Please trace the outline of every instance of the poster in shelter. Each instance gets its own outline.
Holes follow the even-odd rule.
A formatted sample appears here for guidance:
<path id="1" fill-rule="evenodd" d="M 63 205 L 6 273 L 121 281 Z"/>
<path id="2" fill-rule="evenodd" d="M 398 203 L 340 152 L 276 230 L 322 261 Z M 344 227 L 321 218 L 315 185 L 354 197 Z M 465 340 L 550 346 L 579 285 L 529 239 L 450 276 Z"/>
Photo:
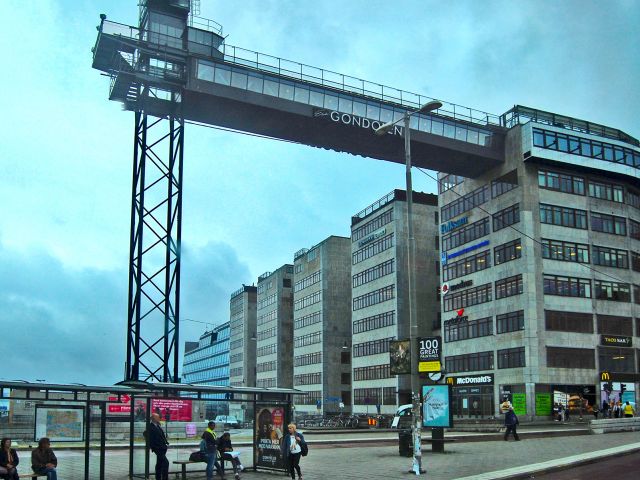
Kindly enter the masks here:
<path id="1" fill-rule="evenodd" d="M 256 441 L 257 459 L 256 466 L 265 468 L 280 469 L 285 467 L 281 452 L 280 447 L 285 431 L 285 411 L 283 407 L 266 407 L 262 406 L 256 408 Z"/>

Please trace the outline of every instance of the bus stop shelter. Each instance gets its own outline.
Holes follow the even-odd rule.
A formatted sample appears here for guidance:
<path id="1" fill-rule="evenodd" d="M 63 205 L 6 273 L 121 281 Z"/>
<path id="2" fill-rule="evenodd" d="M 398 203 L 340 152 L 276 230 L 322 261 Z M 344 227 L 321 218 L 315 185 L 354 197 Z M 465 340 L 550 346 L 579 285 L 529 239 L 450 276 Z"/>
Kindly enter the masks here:
<path id="1" fill-rule="evenodd" d="M 165 422 L 164 427 L 176 456 L 193 451 L 207 420 L 214 420 L 206 417 L 207 405 L 225 403 L 240 403 L 250 420 L 243 425 L 247 434 L 251 434 L 251 449 L 254 469 L 279 469 L 283 467 L 279 454 L 279 442 L 291 418 L 292 396 L 305 394 L 295 389 L 236 387 L 173 383 L 124 382 L 111 386 L 92 386 L 77 384 L 57 384 L 0 380 L 0 405 L 6 406 L 0 419 L 0 436 L 13 439 L 20 448 L 27 446 L 32 447 L 41 437 L 50 437 L 54 449 L 62 447 L 73 448 L 83 454 L 83 468 L 75 473 L 75 478 L 105 480 L 108 449 L 118 450 L 121 462 L 125 451 L 128 455 L 128 478 L 150 478 L 152 458 L 144 434 L 153 412 L 159 413 Z"/>

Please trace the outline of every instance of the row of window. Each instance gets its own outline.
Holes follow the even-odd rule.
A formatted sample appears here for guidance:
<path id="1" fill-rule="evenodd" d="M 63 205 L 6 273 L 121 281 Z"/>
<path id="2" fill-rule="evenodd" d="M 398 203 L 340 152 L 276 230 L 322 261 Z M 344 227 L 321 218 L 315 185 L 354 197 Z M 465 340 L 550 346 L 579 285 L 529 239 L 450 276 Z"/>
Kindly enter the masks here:
<path id="1" fill-rule="evenodd" d="M 295 401 L 297 405 L 317 405 L 318 401 L 322 402 L 323 396 L 321 391 L 305 391 L 306 395 L 302 396 L 296 396 Z"/>
<path id="2" fill-rule="evenodd" d="M 392 233 L 373 241 L 352 254 L 352 264 L 355 265 L 390 248 L 394 246 L 394 234 Z"/>
<path id="3" fill-rule="evenodd" d="M 640 153 L 634 151 L 630 149 L 619 146 L 585 138 L 534 128 L 533 131 L 533 144 L 537 147 L 569 153 L 614 163 L 623 164 L 640 169 Z"/>
<path id="4" fill-rule="evenodd" d="M 473 320 L 446 323 L 444 333 L 446 342 L 451 342 L 493 335 L 493 317 L 486 317 Z M 498 334 L 524 330 L 524 310 L 510 312 L 496 316 L 496 329 Z"/>
<path id="5" fill-rule="evenodd" d="M 493 223 L 493 231 L 495 232 L 505 228 L 516 223 L 519 223 L 520 219 L 519 210 L 519 204 L 516 204 L 499 211 L 492 215 Z"/>
<path id="6" fill-rule="evenodd" d="M 442 239 L 442 251 L 448 251 L 483 237 L 490 234 L 490 229 L 489 218 L 486 217 L 467 226 L 458 229 L 443 236 Z"/>
<path id="7" fill-rule="evenodd" d="M 230 371 L 230 377 L 238 377 L 243 376 L 243 367 L 237 367 L 235 368 L 231 368 Z"/>
<path id="8" fill-rule="evenodd" d="M 353 334 L 361 333 L 385 327 L 395 325 L 395 311 L 390 311 L 364 318 L 353 322 Z"/>
<path id="9" fill-rule="evenodd" d="M 384 364 L 380 365 L 376 365 L 364 367 L 356 368 L 353 369 L 353 380 L 356 381 L 377 380 L 382 379 L 391 378 L 390 368 L 390 364 Z"/>
<path id="10" fill-rule="evenodd" d="M 276 387 L 276 378 L 266 378 L 262 379 L 257 379 L 256 382 L 256 386 L 259 388 L 271 388 Z"/>
<path id="11" fill-rule="evenodd" d="M 596 349 L 578 348 L 554 347 L 546 346 L 547 364 L 548 367 L 568 369 L 596 369 L 595 361 Z M 597 347 L 598 359 L 598 369 L 601 371 L 612 371 L 626 373 L 636 373 L 636 366 L 634 360 L 634 350 L 630 348 L 602 347 Z"/>
<path id="12" fill-rule="evenodd" d="M 305 385 L 313 385 L 322 383 L 322 375 L 319 371 L 314 373 L 308 373 L 304 374 L 294 375 L 294 386 Z"/>
<path id="13" fill-rule="evenodd" d="M 256 371 L 257 373 L 261 373 L 271 371 L 275 371 L 277 368 L 277 361 L 271 361 L 267 362 L 257 363 L 256 367 Z"/>
<path id="14" fill-rule="evenodd" d="M 390 285 L 376 290 L 354 298 L 353 301 L 353 311 L 361 309 L 387 301 L 393 299 L 395 296 L 395 285 Z"/>
<path id="15" fill-rule="evenodd" d="M 315 352 L 313 353 L 305 354 L 294 357 L 294 366 L 297 367 L 308 365 L 317 364 L 322 363 L 322 352 Z"/>
<path id="16" fill-rule="evenodd" d="M 294 312 L 299 310 L 320 302 L 321 300 L 321 291 L 317 291 L 309 295 L 297 300 L 294 300 Z"/>
<path id="17" fill-rule="evenodd" d="M 242 338 L 238 339 L 237 339 L 230 342 L 230 347 L 229 345 L 230 350 L 234 350 L 240 348 L 242 348 L 244 343 Z"/>
<path id="18" fill-rule="evenodd" d="M 591 280 L 586 278 L 570 277 L 551 275 L 544 275 L 543 282 L 544 293 L 548 295 L 553 295 L 588 298 L 592 298 L 591 284 Z M 615 282 L 599 280 L 594 280 L 594 298 L 601 300 L 605 300 L 625 302 L 631 302 L 631 297 L 630 284 L 626 283 Z M 640 299 L 636 293 L 636 303 L 640 303 Z M 634 291 L 638 287 L 634 285 Z"/>
<path id="19" fill-rule="evenodd" d="M 277 352 L 277 344 L 270 344 L 272 345 L 268 345 L 257 348 L 256 355 L 258 357 L 266 356 Z"/>
<path id="20" fill-rule="evenodd" d="M 545 330 L 584 333 L 594 333 L 594 328 L 593 313 L 588 313 L 561 311 L 545 310 Z M 626 336 L 633 336 L 633 319 L 630 317 L 596 314 L 597 333 L 602 334 Z M 637 320 L 637 327 L 636 335 L 640 334 L 640 320 Z"/>
<path id="21" fill-rule="evenodd" d="M 485 203 L 490 199 L 490 189 L 488 185 L 484 185 L 465 195 L 460 197 L 441 208 L 441 221 L 445 222 Z"/>
<path id="22" fill-rule="evenodd" d="M 388 353 L 389 349 L 389 342 L 395 338 L 393 337 L 369 341 L 358 344 L 353 344 L 353 357 L 359 357 L 380 354 L 384 353 Z"/>
<path id="23" fill-rule="evenodd" d="M 352 231 L 352 241 L 355 242 L 378 230 L 384 226 L 392 221 L 392 216 L 393 210 L 388 210 L 383 213 L 372 219 L 368 222 Z"/>
<path id="24" fill-rule="evenodd" d="M 447 372 L 457 373 L 484 370 L 494 370 L 494 351 L 484 351 L 475 353 L 445 357 L 445 367 Z M 526 367 L 525 350 L 524 346 L 523 347 L 510 348 L 497 350 L 496 354 L 498 359 L 498 369 Z"/>
<path id="25" fill-rule="evenodd" d="M 369 405 L 373 406 L 378 405 L 396 405 L 396 397 L 397 395 L 395 387 L 384 387 L 380 388 L 359 388 L 353 390 L 354 396 L 354 405 Z"/>
<path id="26" fill-rule="evenodd" d="M 298 329 L 321 322 L 322 320 L 322 312 L 321 311 L 317 312 L 314 312 L 294 320 L 294 329 Z"/>
<path id="27" fill-rule="evenodd" d="M 491 188 L 492 198 L 496 198 L 518 187 L 517 169 L 516 171 L 515 169 L 496 179 L 491 182 Z"/>
<path id="28" fill-rule="evenodd" d="M 580 195 L 587 193 L 591 197 L 625 204 L 624 186 L 613 184 L 592 180 L 588 180 L 586 192 L 585 191 L 585 178 L 580 176 L 545 170 L 539 170 L 538 175 L 538 184 L 541 188 L 573 194 Z M 640 194 L 634 191 L 629 189 L 626 196 L 626 203 L 636 208 L 640 208 Z"/>
<path id="29" fill-rule="evenodd" d="M 391 259 L 380 264 L 376 265 L 357 274 L 353 275 L 352 280 L 352 287 L 354 288 L 370 282 L 380 278 L 384 276 L 394 272 L 394 264 L 395 260 Z"/>
<path id="30" fill-rule="evenodd" d="M 243 352 L 241 352 L 236 354 L 230 355 L 230 364 L 231 364 L 244 361 L 243 360 Z"/>
<path id="31" fill-rule="evenodd" d="M 257 335 L 257 338 L 259 341 L 274 337 L 277 335 L 277 327 L 273 327 L 266 330 L 260 331 L 259 331 Z"/>
<path id="32" fill-rule="evenodd" d="M 488 249 L 444 266 L 443 269 L 443 275 L 444 281 L 447 281 L 486 269 L 491 267 L 491 254 Z M 516 239 L 497 246 L 494 249 L 495 266 L 520 258 L 522 250 L 521 239 Z"/>
<path id="33" fill-rule="evenodd" d="M 319 270 L 295 283 L 294 288 L 294 292 L 298 292 L 304 289 L 321 281 L 321 271 Z"/>
<path id="34" fill-rule="evenodd" d="M 581 263 L 590 263 L 590 258 L 589 245 L 580 243 L 561 241 L 549 239 L 542 239 L 542 257 L 548 259 Z M 592 245 L 591 250 L 593 264 L 610 267 L 628 269 L 629 267 L 629 256 L 628 251 L 607 247 Z M 632 257 L 634 261 L 634 267 L 640 270 L 640 256 L 637 252 L 632 252 Z"/>
<path id="35" fill-rule="evenodd" d="M 297 337 L 294 337 L 294 347 L 301 347 L 314 344 L 321 343 L 322 341 L 322 332 L 315 332 Z"/>
<path id="36" fill-rule="evenodd" d="M 586 230 L 588 229 L 587 212 L 584 210 L 546 204 L 540 204 L 540 223 Z M 591 226 L 591 230 L 606 233 L 623 236 L 627 236 L 627 218 L 596 212 L 589 212 Z M 628 218 L 629 232 L 629 236 L 640 241 L 640 223 Z"/>
<path id="37" fill-rule="evenodd" d="M 265 314 L 258 315 L 257 320 L 257 325 L 260 326 L 267 323 L 277 319 L 277 310 L 273 310 Z"/>
<path id="38" fill-rule="evenodd" d="M 259 301 L 257 306 L 258 310 L 262 309 L 268 306 L 276 303 L 277 299 L 277 293 L 272 294 L 268 296 L 269 297 L 264 298 Z"/>

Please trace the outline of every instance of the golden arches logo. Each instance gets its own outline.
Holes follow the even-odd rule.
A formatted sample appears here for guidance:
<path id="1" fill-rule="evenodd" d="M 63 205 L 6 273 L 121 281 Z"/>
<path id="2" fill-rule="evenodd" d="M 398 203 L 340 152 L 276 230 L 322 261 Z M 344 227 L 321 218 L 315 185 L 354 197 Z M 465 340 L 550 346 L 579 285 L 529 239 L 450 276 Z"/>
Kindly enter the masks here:
<path id="1" fill-rule="evenodd" d="M 609 372 L 607 371 L 603 371 L 605 372 L 601 372 L 601 380 L 604 381 L 609 381 L 611 380 L 611 376 Z"/>
<path id="2" fill-rule="evenodd" d="M 454 379 L 453 377 L 449 377 L 446 379 L 446 383 L 450 385 L 453 385 L 454 383 Z"/>

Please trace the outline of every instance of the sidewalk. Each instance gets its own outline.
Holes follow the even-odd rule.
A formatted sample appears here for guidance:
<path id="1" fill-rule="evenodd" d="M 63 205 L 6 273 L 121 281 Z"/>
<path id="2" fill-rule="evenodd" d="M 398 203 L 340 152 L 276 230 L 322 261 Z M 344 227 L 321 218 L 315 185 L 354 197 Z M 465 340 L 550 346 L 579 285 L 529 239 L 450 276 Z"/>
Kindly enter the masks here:
<path id="1" fill-rule="evenodd" d="M 524 434 L 521 442 L 505 441 L 458 442 L 447 445 L 445 454 L 435 454 L 427 449 L 423 450 L 423 464 L 429 480 L 517 478 L 530 472 L 535 473 L 590 460 L 602 455 L 608 456 L 629 451 L 640 451 L 638 432 L 629 432 L 615 434 L 528 438 Z M 309 456 L 302 459 L 301 463 L 305 480 L 323 480 L 328 478 L 380 480 L 412 478 L 406 472 L 411 467 L 411 458 L 398 457 L 398 446 L 372 441 L 364 444 L 347 442 L 334 445 L 310 444 Z M 110 480 L 127 480 L 128 451 L 119 449 L 108 451 L 106 461 L 106 478 Z M 58 453 L 60 478 L 77 478 L 83 470 L 83 453 L 79 451 L 63 450 Z M 286 477 L 280 474 L 261 472 L 248 472 L 242 475 L 245 480 L 273 480 Z M 174 449 L 168 452 L 169 461 L 185 459 L 188 453 Z M 247 467 L 251 466 L 250 450 L 246 447 L 240 447 L 242 463 Z M 143 471 L 144 456 L 137 450 L 135 456 L 138 471 Z M 188 475 L 189 479 L 204 479 L 203 473 Z M 155 457 L 151 455 L 150 471 L 153 472 Z M 93 478 L 97 478 L 96 465 L 92 465 Z M 203 470 L 203 464 L 197 464 L 197 470 Z M 172 464 L 172 472 L 176 471 Z"/>

